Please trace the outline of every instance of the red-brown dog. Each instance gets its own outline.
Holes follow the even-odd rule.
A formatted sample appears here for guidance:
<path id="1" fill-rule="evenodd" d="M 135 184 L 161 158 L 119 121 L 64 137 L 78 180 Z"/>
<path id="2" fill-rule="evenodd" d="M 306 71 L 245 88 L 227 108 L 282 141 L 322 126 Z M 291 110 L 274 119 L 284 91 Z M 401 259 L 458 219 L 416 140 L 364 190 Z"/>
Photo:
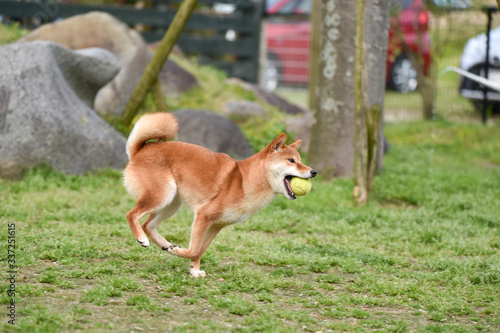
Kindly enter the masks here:
<path id="1" fill-rule="evenodd" d="M 174 116 L 168 113 L 155 113 L 145 115 L 138 120 L 127 142 L 127 153 L 130 160 L 124 172 L 124 183 L 127 190 L 137 201 L 137 205 L 127 213 L 126 217 L 137 241 L 144 247 L 149 247 L 149 241 L 146 235 L 161 248 L 169 253 L 191 260 L 190 272 L 193 277 L 206 276 L 205 272 L 200 270 L 200 258 L 219 231 L 225 226 L 243 221 L 269 204 L 281 192 L 290 200 L 297 198 L 290 187 L 290 179 L 295 176 L 303 178 L 314 178 L 318 172 L 301 163 L 301 158 L 297 151 L 301 141 L 285 146 L 286 135 L 283 133 L 260 152 L 242 161 L 237 161 L 222 153 L 216 153 L 197 145 L 172 141 L 163 141 L 174 137 L 178 129 L 178 125 Z M 178 210 L 184 202 L 196 213 L 192 227 L 189 249 L 181 248 L 168 242 L 157 230 L 160 223 L 170 217 Z M 141 227 L 139 219 L 150 214 Z M 159 141 L 147 142 L 154 139 Z"/>

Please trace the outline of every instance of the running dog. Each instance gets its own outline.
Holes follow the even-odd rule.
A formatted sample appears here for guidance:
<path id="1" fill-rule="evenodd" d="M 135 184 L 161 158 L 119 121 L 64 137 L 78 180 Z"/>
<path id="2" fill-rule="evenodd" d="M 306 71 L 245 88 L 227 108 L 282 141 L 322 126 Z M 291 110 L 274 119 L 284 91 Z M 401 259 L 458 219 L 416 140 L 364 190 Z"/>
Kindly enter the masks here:
<path id="1" fill-rule="evenodd" d="M 211 242 L 223 227 L 243 221 L 269 204 L 280 192 L 291 200 L 297 199 L 290 186 L 291 177 L 312 178 L 318 173 L 302 163 L 298 151 L 301 140 L 286 146 L 286 135 L 282 133 L 260 152 L 242 161 L 235 160 L 223 153 L 215 153 L 198 145 L 166 140 L 173 139 L 179 127 L 176 118 L 169 113 L 153 113 L 142 116 L 135 125 L 127 142 L 127 153 L 130 160 L 124 172 L 124 184 L 129 194 L 137 200 L 136 206 L 126 214 L 126 218 L 137 241 L 144 247 L 148 247 L 150 243 L 148 237 L 162 249 L 172 254 L 190 259 L 190 272 L 193 277 L 203 277 L 207 274 L 200 269 L 200 259 Z M 181 206 L 183 202 L 193 210 L 195 215 L 192 227 L 189 248 L 182 248 L 167 241 L 156 229 L 159 225 L 174 214 Z M 149 214 L 141 228 L 140 219 Z"/>

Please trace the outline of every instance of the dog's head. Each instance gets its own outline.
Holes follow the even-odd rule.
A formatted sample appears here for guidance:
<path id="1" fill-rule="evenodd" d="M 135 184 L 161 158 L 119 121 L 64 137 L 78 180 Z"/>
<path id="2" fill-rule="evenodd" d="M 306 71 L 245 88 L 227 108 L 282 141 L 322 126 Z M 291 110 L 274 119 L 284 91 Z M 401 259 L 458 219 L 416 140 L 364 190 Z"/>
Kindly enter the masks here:
<path id="1" fill-rule="evenodd" d="M 290 186 L 290 181 L 292 177 L 309 178 L 313 178 L 318 174 L 315 170 L 301 163 L 301 158 L 297 150 L 301 143 L 301 139 L 289 145 L 285 145 L 286 141 L 286 134 L 282 133 L 265 148 L 266 157 L 265 162 L 269 180 L 272 188 L 275 193 L 282 193 L 290 200 L 295 200 L 296 197 Z"/>

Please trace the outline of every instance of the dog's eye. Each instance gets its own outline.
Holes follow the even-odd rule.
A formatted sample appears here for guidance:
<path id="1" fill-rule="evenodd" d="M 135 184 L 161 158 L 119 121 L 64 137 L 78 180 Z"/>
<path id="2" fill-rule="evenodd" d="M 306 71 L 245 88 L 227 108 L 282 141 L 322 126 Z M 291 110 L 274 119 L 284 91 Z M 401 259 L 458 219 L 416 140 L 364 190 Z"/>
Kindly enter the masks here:
<path id="1" fill-rule="evenodd" d="M 288 159 L 289 162 L 294 163 L 295 163 L 295 160 L 293 159 Z"/>

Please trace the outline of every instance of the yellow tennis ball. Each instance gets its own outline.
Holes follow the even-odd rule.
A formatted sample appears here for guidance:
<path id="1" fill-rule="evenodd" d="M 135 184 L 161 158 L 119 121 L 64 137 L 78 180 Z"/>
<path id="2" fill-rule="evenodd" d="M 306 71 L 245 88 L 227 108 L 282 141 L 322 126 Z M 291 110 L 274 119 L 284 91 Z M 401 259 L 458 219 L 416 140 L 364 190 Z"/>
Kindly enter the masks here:
<path id="1" fill-rule="evenodd" d="M 290 182 L 290 186 L 295 195 L 299 196 L 303 196 L 307 194 L 311 191 L 312 185 L 311 181 L 308 179 L 301 178 L 297 177 L 293 177 Z"/>

